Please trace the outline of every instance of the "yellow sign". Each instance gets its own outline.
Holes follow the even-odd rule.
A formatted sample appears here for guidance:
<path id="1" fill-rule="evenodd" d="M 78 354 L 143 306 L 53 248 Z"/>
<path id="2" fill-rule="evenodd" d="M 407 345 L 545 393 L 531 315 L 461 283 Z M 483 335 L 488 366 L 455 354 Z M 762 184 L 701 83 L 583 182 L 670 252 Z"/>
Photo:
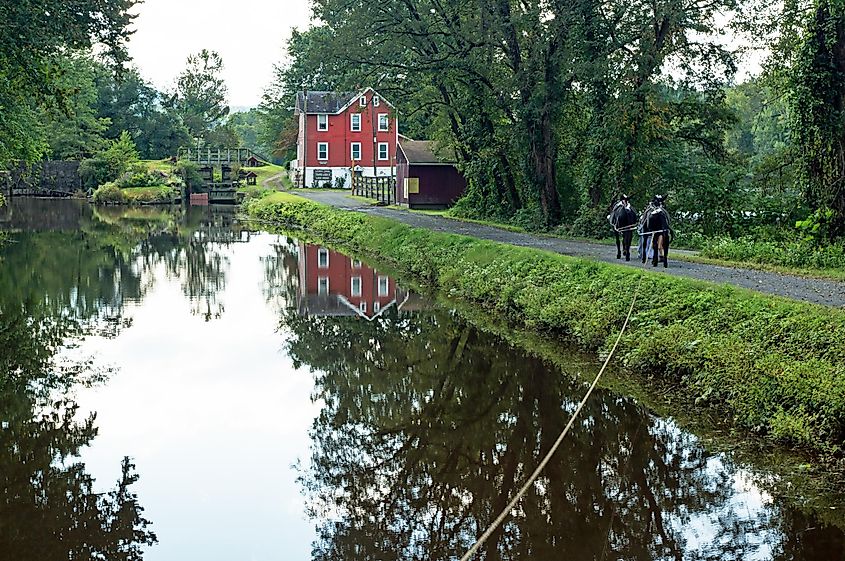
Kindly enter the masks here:
<path id="1" fill-rule="evenodd" d="M 419 194 L 419 178 L 413 177 L 409 177 L 411 178 L 407 178 L 408 186 L 408 194 Z"/>

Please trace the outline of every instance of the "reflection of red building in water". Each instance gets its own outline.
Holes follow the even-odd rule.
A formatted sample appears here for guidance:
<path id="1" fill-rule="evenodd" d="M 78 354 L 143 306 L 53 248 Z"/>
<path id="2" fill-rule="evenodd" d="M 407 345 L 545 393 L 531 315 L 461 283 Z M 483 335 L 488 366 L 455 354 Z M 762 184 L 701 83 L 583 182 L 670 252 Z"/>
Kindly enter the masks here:
<path id="1" fill-rule="evenodd" d="M 400 307 L 408 298 L 408 292 L 397 287 L 395 280 L 365 265 L 361 261 L 313 244 L 299 243 L 299 273 L 300 287 L 299 310 L 301 314 L 311 316 L 357 315 L 369 320 L 373 319 L 392 306 Z"/>

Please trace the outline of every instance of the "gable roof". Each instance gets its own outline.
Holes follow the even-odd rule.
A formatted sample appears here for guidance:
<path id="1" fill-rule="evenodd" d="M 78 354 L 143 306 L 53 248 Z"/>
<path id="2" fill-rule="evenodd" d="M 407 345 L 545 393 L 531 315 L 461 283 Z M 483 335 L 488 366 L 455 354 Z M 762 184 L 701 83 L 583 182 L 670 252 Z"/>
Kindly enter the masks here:
<path id="1" fill-rule="evenodd" d="M 407 161 L 411 164 L 426 164 L 430 165 L 453 164 L 457 161 L 453 149 L 447 147 L 441 148 L 436 141 L 415 141 L 400 137 L 399 146 L 404 154 Z"/>
<path id="2" fill-rule="evenodd" d="M 342 112 L 354 103 L 356 103 L 359 97 L 369 92 L 379 96 L 380 100 L 393 108 L 393 105 L 372 88 L 368 87 L 358 91 L 337 92 L 325 91 L 317 91 L 297 92 L 295 107 L 295 113 L 300 113 L 313 114 L 317 113 L 324 114 L 338 114 Z"/>

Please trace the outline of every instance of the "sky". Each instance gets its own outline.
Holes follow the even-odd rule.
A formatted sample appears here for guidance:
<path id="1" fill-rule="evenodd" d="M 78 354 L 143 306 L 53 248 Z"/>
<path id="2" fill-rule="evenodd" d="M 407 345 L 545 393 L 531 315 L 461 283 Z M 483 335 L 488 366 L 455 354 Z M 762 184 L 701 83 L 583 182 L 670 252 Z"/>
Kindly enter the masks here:
<path id="1" fill-rule="evenodd" d="M 134 22 L 135 32 L 128 44 L 129 52 L 142 75 L 160 89 L 168 89 L 172 87 L 179 72 L 184 68 L 187 56 L 204 48 L 219 52 L 225 64 L 224 76 L 229 92 L 229 104 L 233 107 L 254 106 L 259 103 L 263 91 L 272 78 L 273 65 L 282 62 L 285 56 L 284 47 L 293 27 L 305 29 L 309 22 L 308 2 L 304 0 L 145 0 L 132 10 L 138 15 Z"/>

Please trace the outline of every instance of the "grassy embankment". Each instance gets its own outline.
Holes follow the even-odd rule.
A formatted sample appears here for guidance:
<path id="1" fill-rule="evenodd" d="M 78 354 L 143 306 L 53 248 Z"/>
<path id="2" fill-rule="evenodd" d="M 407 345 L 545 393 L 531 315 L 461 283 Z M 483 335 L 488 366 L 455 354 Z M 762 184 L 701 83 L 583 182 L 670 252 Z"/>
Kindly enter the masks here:
<path id="1" fill-rule="evenodd" d="M 284 167 L 264 162 L 264 166 L 252 168 L 242 168 L 256 173 L 256 185 L 241 185 L 238 190 L 244 193 L 247 200 L 251 199 L 260 198 L 282 189 L 290 189 L 292 185 L 286 169 Z"/>
<path id="2" fill-rule="evenodd" d="M 633 292 L 639 284 L 640 299 L 615 361 L 638 374 L 659 376 L 661 384 L 670 383 L 696 404 L 717 406 L 738 427 L 827 454 L 841 456 L 845 428 L 845 312 L 726 287 L 578 259 L 542 251 L 412 228 L 394 221 L 331 209 L 289 194 L 279 193 L 249 202 L 246 210 L 255 217 L 289 227 L 302 227 L 322 239 L 355 251 L 374 255 L 420 283 L 490 309 L 527 328 L 571 341 L 587 351 L 606 353 L 624 319 Z"/>
<path id="3" fill-rule="evenodd" d="M 181 197 L 183 182 L 173 171 L 172 166 L 169 160 L 149 160 L 133 164 L 130 170 L 115 181 L 106 183 L 98 187 L 92 195 L 93 202 L 103 204 L 168 204 L 179 201 Z"/>

